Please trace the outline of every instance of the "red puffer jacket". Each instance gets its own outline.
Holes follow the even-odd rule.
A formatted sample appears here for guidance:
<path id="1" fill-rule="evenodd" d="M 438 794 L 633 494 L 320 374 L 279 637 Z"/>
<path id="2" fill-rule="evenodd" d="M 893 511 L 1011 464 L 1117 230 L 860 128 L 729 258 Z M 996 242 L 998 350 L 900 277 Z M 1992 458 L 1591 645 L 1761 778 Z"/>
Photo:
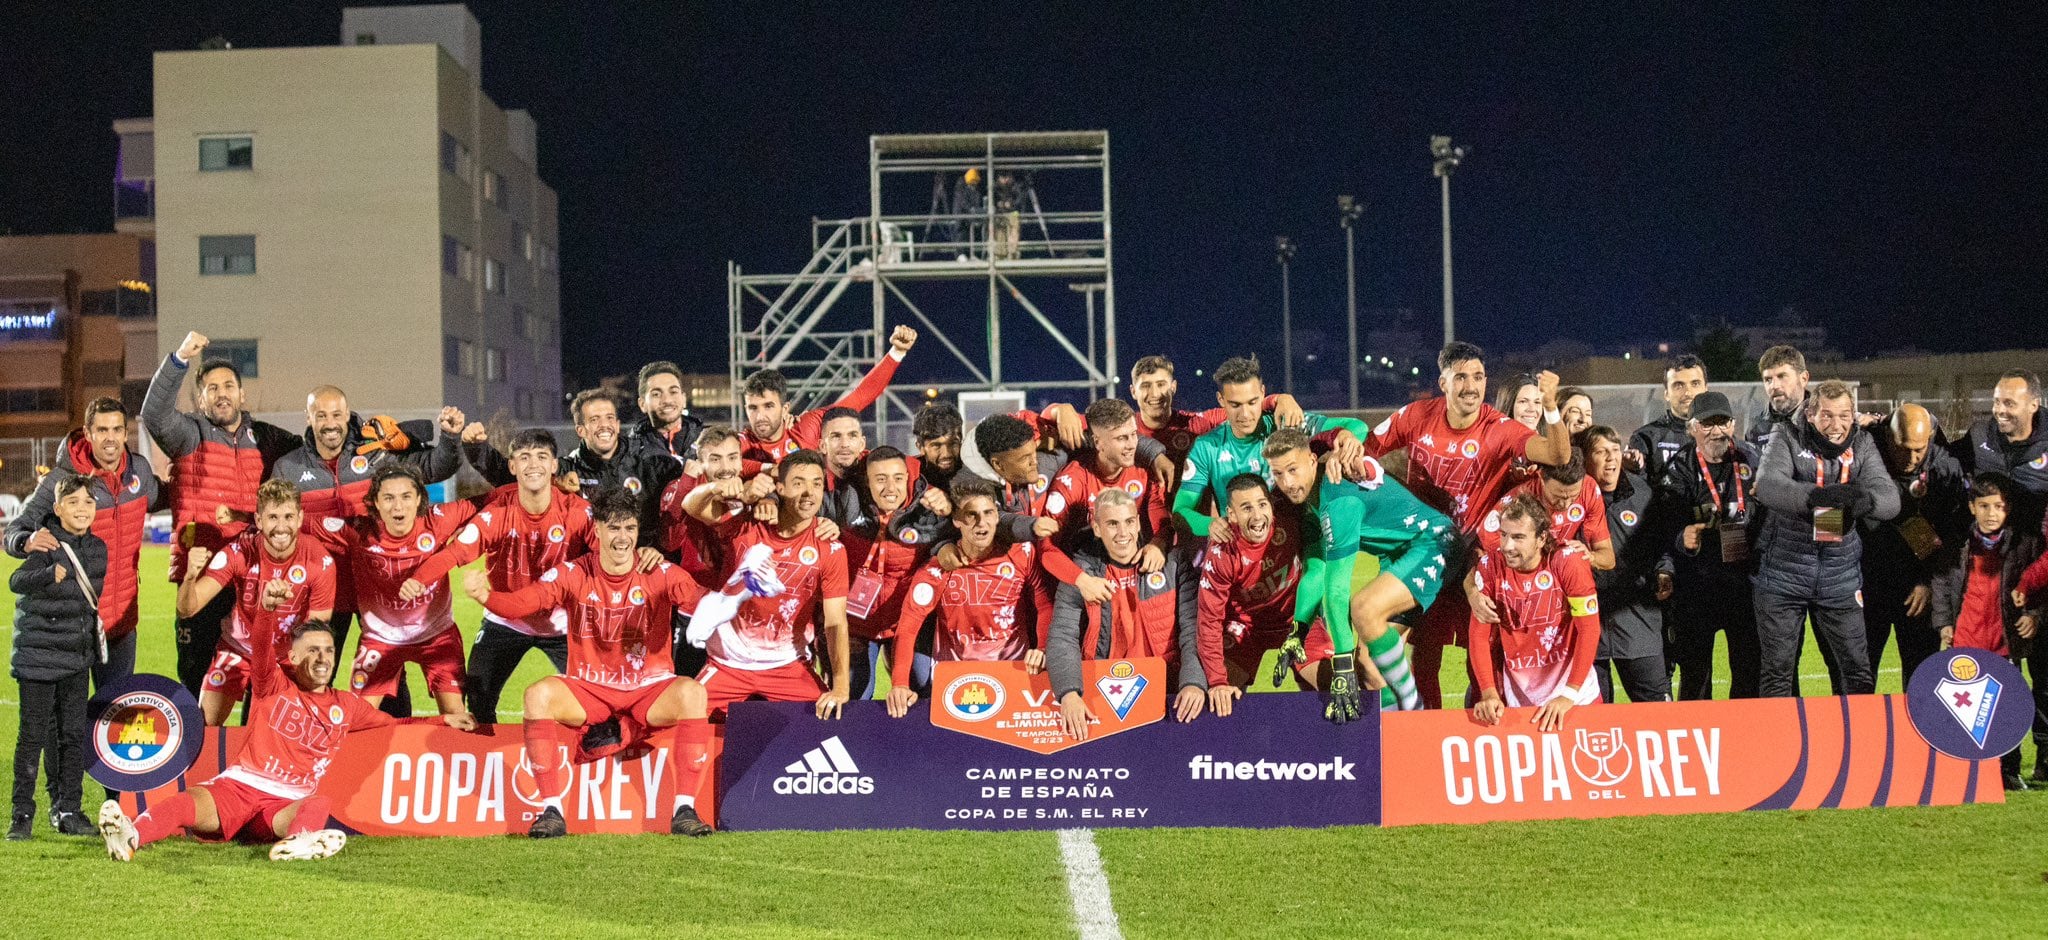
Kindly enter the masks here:
<path id="1" fill-rule="evenodd" d="M 65 457 L 39 484 L 15 521 L 8 526 L 4 539 L 6 551 L 22 558 L 27 541 L 38 528 L 58 528 L 53 519 L 56 487 L 62 479 L 81 476 L 92 478 L 91 491 L 97 506 L 91 532 L 107 546 L 106 575 L 97 600 L 100 622 L 111 639 L 123 636 L 137 628 L 138 557 L 147 515 L 161 506 L 160 486 L 149 465 L 140 455 L 124 450 L 115 469 L 102 471 L 94 462 L 91 445 L 81 430 L 74 429 L 67 438 Z"/>
<path id="2" fill-rule="evenodd" d="M 187 548 L 196 545 L 217 551 L 248 527 L 240 522 L 223 528 L 216 524 L 216 508 L 222 505 L 249 515 L 255 512 L 255 494 L 276 458 L 298 446 L 299 437 L 273 425 L 252 420 L 245 411 L 234 432 L 217 426 L 203 416 L 176 411 L 179 388 L 188 374 L 188 366 L 173 353 L 160 365 L 146 394 L 142 411 L 143 423 L 159 447 L 172 459 L 171 504 L 177 537 L 170 558 L 170 581 L 180 581 Z"/>

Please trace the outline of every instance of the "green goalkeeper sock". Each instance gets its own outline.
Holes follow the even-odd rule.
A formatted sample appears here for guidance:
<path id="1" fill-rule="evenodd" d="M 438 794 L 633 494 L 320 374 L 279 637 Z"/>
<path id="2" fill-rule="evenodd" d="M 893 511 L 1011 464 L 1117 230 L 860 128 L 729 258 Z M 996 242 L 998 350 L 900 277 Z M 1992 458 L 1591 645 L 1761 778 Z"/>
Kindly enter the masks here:
<path id="1" fill-rule="evenodd" d="M 1406 652 L 1399 633 L 1392 629 L 1387 629 L 1377 638 L 1365 643 L 1368 653 L 1393 692 L 1402 710 L 1414 710 L 1420 707 L 1419 696 Z"/>
<path id="2" fill-rule="evenodd" d="M 1380 707 L 1382 711 L 1388 711 L 1395 710 L 1397 706 L 1397 698 L 1391 686 L 1385 686 L 1380 691 Z"/>

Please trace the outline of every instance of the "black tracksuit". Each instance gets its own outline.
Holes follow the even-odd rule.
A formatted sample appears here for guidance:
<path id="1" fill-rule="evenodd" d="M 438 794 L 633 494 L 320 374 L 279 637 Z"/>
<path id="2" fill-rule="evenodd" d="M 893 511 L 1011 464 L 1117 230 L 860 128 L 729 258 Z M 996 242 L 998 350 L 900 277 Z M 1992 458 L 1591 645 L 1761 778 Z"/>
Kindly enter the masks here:
<path id="1" fill-rule="evenodd" d="M 1613 570 L 1593 572 L 1600 605 L 1601 630 L 1595 673 L 1601 685 L 1603 701 L 1614 702 L 1614 673 L 1620 673 L 1620 683 L 1632 702 L 1670 700 L 1670 676 L 1666 666 L 1663 606 L 1656 598 L 1657 576 L 1675 571 L 1667 549 L 1668 537 L 1651 508 L 1654 494 L 1644 477 L 1624 472 L 1613 491 L 1604 491 L 1609 532 L 1617 562 Z"/>
<path id="2" fill-rule="evenodd" d="M 1715 633 L 1727 631 L 1731 698 L 1751 698 L 1759 696 L 1761 659 L 1751 585 L 1754 557 L 1735 563 L 1724 562 L 1720 525 L 1741 527 L 1753 547 L 1762 514 L 1755 493 L 1755 458 L 1746 445 L 1736 440 L 1721 462 L 1708 464 L 1714 485 L 1710 488 L 1700 472 L 1696 445 L 1688 442 L 1672 455 L 1658 488 L 1654 511 L 1674 563 L 1675 587 L 1669 610 L 1666 659 L 1679 673 L 1677 696 L 1680 700 L 1711 699 Z M 1706 523 L 1695 550 L 1684 548 L 1683 530 L 1694 523 Z"/>

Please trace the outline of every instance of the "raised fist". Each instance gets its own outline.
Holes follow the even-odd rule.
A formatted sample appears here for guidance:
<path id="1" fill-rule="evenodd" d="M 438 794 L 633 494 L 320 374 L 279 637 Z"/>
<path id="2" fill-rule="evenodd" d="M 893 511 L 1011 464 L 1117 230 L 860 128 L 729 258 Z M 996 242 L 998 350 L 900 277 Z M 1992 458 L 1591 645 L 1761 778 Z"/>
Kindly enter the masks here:
<path id="1" fill-rule="evenodd" d="M 192 331 L 187 333 L 177 351 L 178 358 L 189 364 L 195 364 L 197 359 L 209 344 L 208 338 L 197 331 Z"/>

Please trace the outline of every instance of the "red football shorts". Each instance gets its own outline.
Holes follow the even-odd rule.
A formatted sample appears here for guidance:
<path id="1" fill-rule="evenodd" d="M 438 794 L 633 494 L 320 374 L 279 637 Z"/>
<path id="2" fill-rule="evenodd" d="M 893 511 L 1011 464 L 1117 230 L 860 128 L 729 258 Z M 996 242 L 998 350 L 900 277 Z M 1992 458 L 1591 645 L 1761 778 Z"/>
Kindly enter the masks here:
<path id="1" fill-rule="evenodd" d="M 697 681 L 705 687 L 710 713 L 721 714 L 730 703 L 748 699 L 757 695 L 769 701 L 815 702 L 826 689 L 806 663 L 799 661 L 764 670 L 748 670 L 735 668 L 712 661 L 700 672 Z"/>
<path id="2" fill-rule="evenodd" d="M 359 695 L 387 697 L 396 693 L 406 662 L 418 663 L 426 676 L 430 692 L 437 695 L 446 692 L 461 694 L 465 669 L 461 632 L 452 627 L 427 640 L 410 644 L 385 644 L 365 635 L 359 638 L 358 649 L 351 671 L 351 689 Z"/>
<path id="3" fill-rule="evenodd" d="M 232 779 L 216 778 L 203 785 L 212 797 L 221 828 L 218 834 L 199 837 L 206 841 L 278 842 L 275 825 L 277 815 L 298 801 L 264 792 Z"/>
<path id="4" fill-rule="evenodd" d="M 224 645 L 219 646 L 202 684 L 202 691 L 217 693 L 225 697 L 231 702 L 238 701 L 244 696 L 249 684 L 249 664 L 246 656 Z"/>

